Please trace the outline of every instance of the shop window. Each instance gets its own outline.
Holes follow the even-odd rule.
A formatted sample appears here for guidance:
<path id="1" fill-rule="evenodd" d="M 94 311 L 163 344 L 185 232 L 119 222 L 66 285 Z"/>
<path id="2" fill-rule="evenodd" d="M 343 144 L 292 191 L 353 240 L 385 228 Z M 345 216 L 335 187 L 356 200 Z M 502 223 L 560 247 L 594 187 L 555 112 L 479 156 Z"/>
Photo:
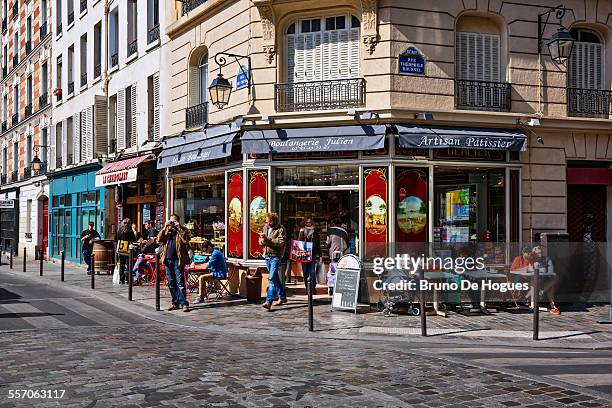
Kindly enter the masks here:
<path id="1" fill-rule="evenodd" d="M 275 181 L 275 186 L 328 186 L 351 185 L 359 185 L 359 175 L 358 168 L 354 166 L 349 167 L 331 166 L 312 167 L 302 166 L 297 166 L 293 167 L 276 168 Z"/>
<path id="2" fill-rule="evenodd" d="M 248 194 L 249 246 L 249 258 L 261 258 L 263 255 L 263 247 L 259 243 L 259 234 L 263 232 L 263 228 L 265 223 L 265 216 L 268 211 L 268 171 L 263 169 L 248 170 Z"/>

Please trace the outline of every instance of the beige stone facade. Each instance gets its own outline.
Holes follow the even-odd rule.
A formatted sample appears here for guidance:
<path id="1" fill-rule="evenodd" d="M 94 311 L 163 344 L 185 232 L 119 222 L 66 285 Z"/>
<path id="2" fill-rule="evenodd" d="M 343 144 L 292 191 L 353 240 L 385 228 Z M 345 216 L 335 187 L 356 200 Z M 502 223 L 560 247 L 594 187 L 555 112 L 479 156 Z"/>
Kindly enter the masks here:
<path id="1" fill-rule="evenodd" d="M 543 53 L 538 55 L 538 14 L 547 12 L 552 2 L 514 1 L 443 0 L 432 2 L 397 0 L 328 1 L 324 0 L 281 1 L 275 0 L 211 0 L 204 2 L 192 0 L 191 7 L 179 2 L 166 2 L 169 25 L 165 29 L 171 40 L 168 49 L 170 100 L 165 102 L 170 136 L 185 130 L 185 110 L 193 104 L 194 78 L 190 70 L 204 54 L 208 55 L 209 81 L 217 74 L 218 67 L 213 58 L 219 51 L 251 56 L 253 87 L 234 91 L 227 107 L 221 110 L 208 105 L 208 124 L 226 123 L 238 117 L 245 117 L 244 127 L 291 126 L 358 123 L 351 115 L 367 111 L 376 113 L 377 118 L 360 123 L 426 123 L 414 118 L 417 113 L 430 112 L 434 118 L 427 125 L 507 128 L 524 130 L 529 135 L 527 151 L 520 154 L 521 184 L 522 240 L 528 240 L 532 232 L 563 232 L 567 230 L 567 195 L 566 170 L 568 163 L 612 163 L 612 124 L 610 106 L 612 70 L 612 0 L 568 0 L 563 5 L 568 9 L 560 23 L 569 30 L 588 30 L 599 38 L 602 58 L 597 89 L 604 93 L 594 98 L 603 103 L 605 112 L 575 114 L 568 106 L 568 65 L 557 65 L 551 60 L 545 42 L 559 27 L 553 12 L 544 34 Z M 287 83 L 287 32 L 290 25 L 305 18 L 341 15 L 356 16 L 360 21 L 358 77 L 365 79 L 365 102 L 356 108 L 320 109 L 279 112 L 275 106 L 275 84 Z M 511 102 L 507 108 L 497 110 L 459 109 L 457 101 L 458 68 L 456 39 L 458 32 L 486 34 L 499 37 L 499 69 L 497 82 L 509 84 Z M 398 55 L 409 47 L 416 47 L 427 60 L 425 76 L 398 74 Z M 238 66 L 231 58 L 223 68 L 224 76 L 235 83 Z M 540 118 L 540 125 L 535 127 L 524 126 L 530 118 Z M 535 141 L 540 136 L 544 144 Z"/>

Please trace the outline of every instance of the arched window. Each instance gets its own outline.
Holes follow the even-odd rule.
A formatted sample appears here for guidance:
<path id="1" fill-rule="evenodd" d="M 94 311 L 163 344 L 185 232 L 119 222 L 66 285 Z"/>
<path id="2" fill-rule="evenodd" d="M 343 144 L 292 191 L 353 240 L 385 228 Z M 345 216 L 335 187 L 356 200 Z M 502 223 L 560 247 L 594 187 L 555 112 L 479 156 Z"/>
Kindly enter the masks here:
<path id="1" fill-rule="evenodd" d="M 201 47 L 193 52 L 189 60 L 189 108 L 198 105 L 208 102 L 208 54 L 205 48 Z"/>
<path id="2" fill-rule="evenodd" d="M 360 23 L 359 19 L 351 15 L 338 15 L 336 16 L 320 17 L 300 20 L 291 24 L 286 31 L 286 78 L 288 83 L 294 83 L 329 80 L 355 78 L 359 77 L 359 53 Z"/>
<path id="3" fill-rule="evenodd" d="M 603 89 L 604 81 L 603 60 L 604 62 L 604 51 L 603 42 L 598 34 L 594 31 L 581 28 L 574 28 L 569 31 L 576 40 L 570 59 L 568 69 L 568 87 L 582 89 Z"/>
<path id="4" fill-rule="evenodd" d="M 485 17 L 465 15 L 458 20 L 456 28 L 455 56 L 456 70 L 456 79 L 463 80 L 497 82 L 501 82 L 506 78 L 502 73 L 501 50 L 501 30 L 495 22 Z"/>
<path id="5" fill-rule="evenodd" d="M 204 103 L 208 101 L 208 54 L 204 54 L 200 59 L 198 64 L 199 90 L 199 103 Z"/>

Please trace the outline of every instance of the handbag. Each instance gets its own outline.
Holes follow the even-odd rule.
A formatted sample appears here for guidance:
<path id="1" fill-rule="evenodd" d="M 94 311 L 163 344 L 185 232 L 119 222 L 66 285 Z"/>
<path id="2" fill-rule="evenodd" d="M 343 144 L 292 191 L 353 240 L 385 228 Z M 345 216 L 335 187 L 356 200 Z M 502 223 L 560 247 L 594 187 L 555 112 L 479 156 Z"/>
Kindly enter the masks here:
<path id="1" fill-rule="evenodd" d="M 313 258 L 313 244 L 312 242 L 297 240 L 292 240 L 291 243 L 290 256 L 290 260 L 297 262 L 312 262 Z"/>
<path id="2" fill-rule="evenodd" d="M 120 281 L 120 267 L 119 263 L 117 263 L 114 269 L 112 281 L 113 285 L 119 285 Z"/>
<path id="3" fill-rule="evenodd" d="M 316 273 L 316 279 L 318 284 L 325 284 L 326 282 L 326 275 L 325 266 L 324 262 L 320 262 L 317 264 Z"/>
<path id="4" fill-rule="evenodd" d="M 129 241 L 125 240 L 119 240 L 117 246 L 117 252 L 123 255 L 129 255 Z"/>

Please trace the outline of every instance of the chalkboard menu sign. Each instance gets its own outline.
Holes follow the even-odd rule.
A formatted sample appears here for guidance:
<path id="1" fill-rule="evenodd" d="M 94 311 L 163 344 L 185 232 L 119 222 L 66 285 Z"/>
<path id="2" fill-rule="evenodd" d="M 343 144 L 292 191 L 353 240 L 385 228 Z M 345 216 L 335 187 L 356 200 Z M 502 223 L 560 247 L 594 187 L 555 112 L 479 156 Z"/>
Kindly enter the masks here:
<path id="1" fill-rule="evenodd" d="M 332 299 L 332 308 L 341 309 L 345 309 L 357 311 L 357 302 L 361 269 L 361 263 L 355 255 L 344 255 L 338 262 L 336 272 L 336 278 L 334 288 L 334 293 Z"/>

